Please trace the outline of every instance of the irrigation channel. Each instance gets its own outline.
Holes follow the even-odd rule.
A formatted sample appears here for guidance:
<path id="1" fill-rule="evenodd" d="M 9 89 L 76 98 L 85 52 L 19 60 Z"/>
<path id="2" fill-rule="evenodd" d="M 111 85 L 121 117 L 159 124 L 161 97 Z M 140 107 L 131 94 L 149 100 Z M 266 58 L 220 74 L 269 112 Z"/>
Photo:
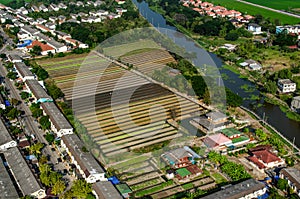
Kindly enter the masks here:
<path id="1" fill-rule="evenodd" d="M 217 66 L 221 74 L 222 79 L 221 83 L 239 95 L 244 98 L 243 105 L 245 107 L 256 113 L 256 114 L 262 118 L 264 114 L 265 121 L 266 121 L 289 140 L 292 141 L 295 137 L 295 145 L 300 146 L 300 122 L 297 122 L 286 117 L 285 113 L 280 110 L 280 107 L 266 102 L 264 100 L 261 96 L 259 91 L 255 87 L 253 83 L 245 79 L 241 79 L 238 75 L 229 70 L 223 68 L 223 61 L 216 55 L 212 53 L 208 53 L 208 57 L 206 51 L 197 45 L 195 45 L 195 42 L 175 32 L 176 28 L 167 24 L 166 19 L 161 15 L 151 10 L 146 2 L 137 2 L 136 0 L 132 0 L 134 4 L 138 7 L 140 14 L 144 16 L 148 21 L 150 23 L 162 33 L 169 37 L 171 39 L 178 45 L 186 49 L 187 52 L 192 52 L 196 53 L 197 57 L 201 57 L 201 59 L 193 60 L 193 63 L 201 70 L 206 67 L 213 65 Z M 171 31 L 166 31 L 167 28 Z"/>

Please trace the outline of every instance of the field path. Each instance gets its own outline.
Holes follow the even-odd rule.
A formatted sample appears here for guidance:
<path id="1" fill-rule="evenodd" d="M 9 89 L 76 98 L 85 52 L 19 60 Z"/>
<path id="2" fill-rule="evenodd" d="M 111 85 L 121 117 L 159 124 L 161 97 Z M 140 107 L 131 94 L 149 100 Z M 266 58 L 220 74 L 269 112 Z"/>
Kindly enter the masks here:
<path id="1" fill-rule="evenodd" d="M 278 10 L 264 6 L 256 4 L 242 0 L 235 0 L 239 2 L 240 2 L 254 6 L 269 10 L 275 12 L 287 15 L 298 18 L 300 18 L 300 15 L 294 14 L 287 12 L 279 10 Z"/>

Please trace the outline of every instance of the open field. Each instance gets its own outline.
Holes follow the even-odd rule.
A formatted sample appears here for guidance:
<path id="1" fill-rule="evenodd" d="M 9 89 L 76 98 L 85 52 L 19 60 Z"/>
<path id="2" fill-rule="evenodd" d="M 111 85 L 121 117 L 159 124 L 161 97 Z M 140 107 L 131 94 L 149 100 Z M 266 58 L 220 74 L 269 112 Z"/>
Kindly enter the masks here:
<path id="1" fill-rule="evenodd" d="M 76 114 L 75 115 L 86 128 L 90 136 L 99 146 L 102 152 L 107 156 L 111 156 L 139 148 L 177 138 L 182 136 L 182 132 L 180 132 L 166 121 L 171 119 L 177 121 L 189 117 L 193 114 L 199 113 L 204 109 L 196 104 L 167 90 L 158 85 L 154 84 L 130 71 L 126 70 L 99 57 L 94 53 L 90 53 L 86 59 L 84 55 L 73 56 L 70 60 L 68 57 L 43 60 L 37 62 L 47 70 L 51 78 L 55 81 L 57 85 L 65 94 L 65 98 Z M 133 64 L 133 67 L 146 74 L 150 74 L 155 70 L 159 70 L 166 66 L 164 64 L 174 61 L 173 57 L 167 52 L 160 49 L 148 50 L 131 53 L 126 52 L 128 56 L 122 57 L 122 61 Z"/>
<path id="2" fill-rule="evenodd" d="M 292 9 L 299 8 L 300 8 L 300 0 L 269 0 L 265 1 L 261 0 L 245 0 L 245 1 L 260 5 L 268 7 L 279 10 L 287 10 L 287 11 Z"/>
<path id="3" fill-rule="evenodd" d="M 290 16 L 283 14 L 282 14 L 268 10 L 254 6 L 250 5 L 240 2 L 233 0 L 208 0 L 208 2 L 210 2 L 216 5 L 221 5 L 227 8 L 228 9 L 234 9 L 246 14 L 254 15 L 259 14 L 267 18 L 269 18 L 273 21 L 276 19 L 281 20 L 279 21 L 283 24 L 296 24 L 300 23 L 300 19 Z"/>

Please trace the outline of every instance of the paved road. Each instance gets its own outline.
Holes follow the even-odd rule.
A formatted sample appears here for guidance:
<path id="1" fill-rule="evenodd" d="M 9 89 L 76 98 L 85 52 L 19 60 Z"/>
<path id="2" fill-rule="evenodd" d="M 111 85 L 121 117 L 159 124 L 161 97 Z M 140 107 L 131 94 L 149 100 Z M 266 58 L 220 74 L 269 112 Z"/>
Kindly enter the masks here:
<path id="1" fill-rule="evenodd" d="M 290 13 L 284 11 L 278 10 L 271 8 L 256 4 L 241 0 L 236 0 L 239 2 L 240 2 L 254 6 L 258 7 L 272 11 L 283 14 L 298 18 L 300 19 L 300 15 L 298 15 Z"/>

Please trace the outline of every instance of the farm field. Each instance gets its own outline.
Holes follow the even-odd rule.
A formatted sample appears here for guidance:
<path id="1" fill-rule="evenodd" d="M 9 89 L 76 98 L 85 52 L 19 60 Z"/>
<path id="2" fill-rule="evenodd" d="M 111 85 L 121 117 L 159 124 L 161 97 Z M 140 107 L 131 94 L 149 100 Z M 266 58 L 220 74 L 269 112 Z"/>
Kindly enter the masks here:
<path id="1" fill-rule="evenodd" d="M 192 102 L 171 92 L 170 91 L 139 76 L 134 73 L 114 64 L 110 63 L 103 58 L 98 57 L 95 53 L 90 53 L 88 57 L 81 55 L 69 59 L 66 57 L 37 61 L 41 66 L 47 70 L 50 76 L 56 83 L 59 88 L 64 92 L 66 101 L 70 104 L 80 122 L 84 125 L 92 139 L 97 143 L 105 156 L 109 157 L 143 147 L 170 140 L 181 137 L 183 133 L 178 131 L 174 126 L 170 125 L 167 121 L 171 119 L 177 121 L 195 114 L 199 114 L 204 109 Z M 143 51 L 137 54 L 125 52 L 128 56 L 122 57 L 122 60 L 132 64 L 134 68 L 146 74 L 151 74 L 152 71 L 161 69 L 168 63 L 174 61 L 173 57 L 168 52 L 158 49 Z"/>
<path id="2" fill-rule="evenodd" d="M 291 10 L 296 8 L 300 8 L 300 0 L 269 0 L 265 1 L 261 0 L 245 0 L 245 1 L 253 3 L 264 6 L 279 10 Z"/>
<path id="3" fill-rule="evenodd" d="M 254 6 L 250 5 L 240 2 L 233 0 L 208 0 L 208 2 L 210 2 L 216 5 L 221 5 L 227 8 L 228 9 L 234 9 L 246 14 L 254 15 L 259 14 L 274 21 L 276 19 L 281 20 L 279 21 L 283 24 L 296 24 L 300 23 L 300 19 L 290 16 L 283 14 L 282 14 L 268 10 Z"/>

